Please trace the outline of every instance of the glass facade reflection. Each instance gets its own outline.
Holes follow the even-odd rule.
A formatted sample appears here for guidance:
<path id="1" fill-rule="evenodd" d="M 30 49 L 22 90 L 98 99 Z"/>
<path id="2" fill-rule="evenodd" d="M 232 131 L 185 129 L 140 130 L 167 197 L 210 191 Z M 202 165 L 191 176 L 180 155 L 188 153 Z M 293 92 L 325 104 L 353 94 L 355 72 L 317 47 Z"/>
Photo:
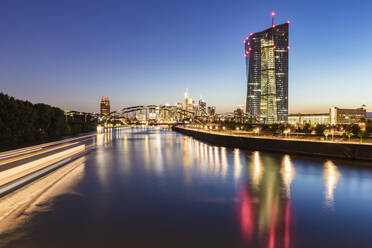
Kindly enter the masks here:
<path id="1" fill-rule="evenodd" d="M 294 167 L 288 154 L 283 156 L 281 166 L 278 166 L 277 161 L 269 159 L 262 159 L 259 152 L 252 152 L 249 167 L 250 179 L 241 190 L 241 201 L 239 205 L 240 219 L 242 236 L 246 243 L 250 247 L 290 247 L 291 227 L 292 216 L 290 194 L 290 186 L 294 176 Z"/>
<path id="2" fill-rule="evenodd" d="M 263 31 L 252 34 L 244 40 L 247 74 L 247 87 L 246 110 L 248 116 L 267 123 L 286 122 L 288 114 L 288 52 L 289 48 L 288 43 L 288 37 L 289 23 L 284 23 L 273 27 Z"/>

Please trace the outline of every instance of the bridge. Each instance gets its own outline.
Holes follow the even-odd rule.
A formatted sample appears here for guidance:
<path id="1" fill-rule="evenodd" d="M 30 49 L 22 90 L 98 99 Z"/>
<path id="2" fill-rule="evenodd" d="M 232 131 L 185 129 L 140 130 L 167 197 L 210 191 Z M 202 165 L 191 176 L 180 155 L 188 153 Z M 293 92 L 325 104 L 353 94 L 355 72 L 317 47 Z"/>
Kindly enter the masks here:
<path id="1" fill-rule="evenodd" d="M 138 106 L 124 107 L 109 113 L 107 120 L 123 119 L 128 119 L 134 116 L 140 121 L 147 122 L 151 121 L 163 123 L 176 123 L 188 121 L 191 122 L 203 123 L 207 122 L 208 116 L 202 116 L 198 115 L 193 111 L 187 110 L 176 106 L 164 105 L 136 105 Z"/>

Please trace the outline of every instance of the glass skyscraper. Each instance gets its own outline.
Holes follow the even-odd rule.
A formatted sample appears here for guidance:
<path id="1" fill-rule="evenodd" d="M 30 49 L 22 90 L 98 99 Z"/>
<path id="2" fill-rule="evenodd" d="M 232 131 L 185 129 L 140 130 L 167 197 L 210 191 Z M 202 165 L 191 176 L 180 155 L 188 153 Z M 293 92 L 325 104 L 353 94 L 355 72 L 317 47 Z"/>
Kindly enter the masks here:
<path id="1" fill-rule="evenodd" d="M 245 52 L 247 75 L 247 88 L 246 111 L 248 116 L 265 123 L 270 123 L 287 122 L 288 114 L 288 52 L 289 48 L 288 43 L 288 38 L 289 22 L 278 25 L 274 25 L 269 29 L 256 33 L 252 33 L 244 40 L 245 48 Z"/>

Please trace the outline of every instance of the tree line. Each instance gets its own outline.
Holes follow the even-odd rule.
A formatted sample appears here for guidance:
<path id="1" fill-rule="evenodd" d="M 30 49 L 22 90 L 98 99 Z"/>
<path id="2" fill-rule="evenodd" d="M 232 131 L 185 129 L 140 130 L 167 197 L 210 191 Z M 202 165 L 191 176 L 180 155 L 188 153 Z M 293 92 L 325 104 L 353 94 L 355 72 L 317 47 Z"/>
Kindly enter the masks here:
<path id="1" fill-rule="evenodd" d="M 91 114 L 83 114 L 65 115 L 63 110 L 43 103 L 33 104 L 31 102 L 19 100 L 0 92 L 0 150 L 6 150 L 41 143 L 58 139 L 67 136 L 75 135 L 82 132 L 86 132 L 95 130 L 97 121 Z"/>

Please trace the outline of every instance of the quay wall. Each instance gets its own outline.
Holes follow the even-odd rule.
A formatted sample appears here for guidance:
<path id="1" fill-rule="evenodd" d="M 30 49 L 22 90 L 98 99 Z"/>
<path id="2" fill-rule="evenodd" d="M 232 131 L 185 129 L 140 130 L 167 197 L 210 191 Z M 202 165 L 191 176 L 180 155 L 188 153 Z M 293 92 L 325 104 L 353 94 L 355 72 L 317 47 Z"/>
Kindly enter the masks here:
<path id="1" fill-rule="evenodd" d="M 345 159 L 362 160 L 372 161 L 372 145 L 368 144 L 347 143 L 320 141 L 299 140 L 284 138 L 276 138 L 254 137 L 242 136 L 207 132 L 176 126 L 173 129 L 178 132 L 193 137 L 197 139 L 214 145 L 251 150 L 278 152 L 293 154 L 298 154 L 314 156 L 320 156 Z"/>

